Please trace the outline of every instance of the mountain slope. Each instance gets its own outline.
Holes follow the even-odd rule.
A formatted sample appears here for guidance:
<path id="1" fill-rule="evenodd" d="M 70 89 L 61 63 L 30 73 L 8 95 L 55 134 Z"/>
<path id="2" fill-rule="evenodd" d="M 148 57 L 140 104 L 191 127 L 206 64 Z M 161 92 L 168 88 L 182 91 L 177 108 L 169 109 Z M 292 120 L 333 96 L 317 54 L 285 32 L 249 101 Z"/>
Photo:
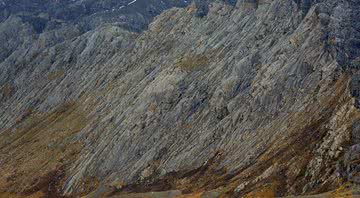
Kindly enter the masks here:
<path id="1" fill-rule="evenodd" d="M 159 3 L 158 1 L 132 0 L 122 0 L 118 1 L 112 0 L 103 0 L 99 1 L 89 0 L 3 0 L 0 3 L 0 19 L 4 20 L 11 15 L 22 15 L 26 20 L 35 25 L 40 26 L 37 30 L 41 31 L 45 28 L 53 28 L 64 23 L 75 23 L 79 24 L 85 28 L 94 28 L 105 23 L 117 23 L 136 30 L 144 29 L 151 19 L 165 9 L 180 5 L 182 7 L 188 5 L 187 1 L 181 0 L 166 0 Z"/>
<path id="2" fill-rule="evenodd" d="M 95 197 L 102 195 L 123 197 L 127 194 L 157 191 L 179 194 L 208 194 L 238 197 L 250 193 L 266 193 L 260 196 L 279 196 L 326 192 L 336 189 L 348 180 L 353 180 L 354 170 L 345 170 L 358 155 L 358 148 L 349 146 L 359 144 L 358 120 L 360 115 L 357 108 L 359 48 L 359 3 L 350 0 L 306 1 L 275 1 L 239 0 L 236 4 L 219 2 L 200 2 L 209 11 L 198 13 L 203 7 L 193 4 L 185 8 L 173 8 L 159 15 L 144 33 L 134 33 L 110 24 L 93 29 L 83 34 L 76 32 L 60 42 L 50 44 L 54 39 L 26 38 L 19 47 L 0 64 L 1 102 L 0 114 L 1 134 L 0 189 L 9 193 L 21 193 L 27 195 L 40 192 L 48 196 L 63 195 L 72 196 L 89 194 Z"/>
<path id="3" fill-rule="evenodd" d="M 31 48 L 39 51 L 78 36 L 90 30 L 109 24 L 127 29 L 131 31 L 138 32 L 144 30 L 153 19 L 164 10 L 173 7 L 185 7 L 189 2 L 182 0 L 168 0 L 159 2 L 157 1 L 140 0 L 136 1 L 124 0 L 109 0 L 98 1 L 88 0 L 81 0 L 76 1 L 72 0 L 10 0 L 4 0 L 0 2 L 0 20 L 1 24 L 0 33 L 1 36 L 0 61 L 2 61 L 16 51 L 16 49 L 28 49 L 35 40 L 41 40 L 40 44 Z"/>

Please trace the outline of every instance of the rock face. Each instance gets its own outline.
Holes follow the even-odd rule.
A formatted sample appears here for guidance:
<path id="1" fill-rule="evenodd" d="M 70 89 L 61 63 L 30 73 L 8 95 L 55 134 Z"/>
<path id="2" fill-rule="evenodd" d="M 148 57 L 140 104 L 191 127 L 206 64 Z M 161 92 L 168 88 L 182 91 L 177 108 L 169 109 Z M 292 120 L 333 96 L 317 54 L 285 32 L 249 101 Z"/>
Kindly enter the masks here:
<path id="1" fill-rule="evenodd" d="M 185 8 L 172 8 L 157 16 L 144 32 L 133 32 L 109 21 L 99 26 L 96 21 L 90 29 L 82 28 L 79 22 L 44 31 L 41 23 L 25 22 L 22 15 L 10 15 L 1 23 L 0 32 L 5 47 L 0 52 L 0 145 L 0 193 L 47 196 L 114 196 L 125 197 L 129 194 L 163 191 L 160 196 L 174 196 L 180 193 L 192 195 L 238 197 L 249 193 L 255 196 L 278 196 L 317 193 L 334 190 L 349 179 L 336 171 L 348 166 L 348 149 L 358 141 L 357 123 L 360 117 L 357 103 L 359 95 L 356 77 L 359 64 L 360 14 L 360 2 L 353 0 L 328 0 L 324 1 L 296 0 L 240 0 L 236 1 L 197 1 Z M 95 15 L 83 18 L 85 20 L 102 21 Z M 93 3 L 94 9 L 100 4 Z"/>
<path id="2" fill-rule="evenodd" d="M 79 25 L 86 30 L 95 28 L 106 23 L 110 23 L 118 25 L 138 31 L 144 29 L 154 16 L 158 15 L 162 10 L 176 6 L 185 7 L 189 2 L 182 0 L 165 0 L 160 3 L 154 0 L 71 0 L 2 0 L 0 3 L 0 20 L 3 21 L 11 15 L 21 15 L 23 20 L 35 26 L 38 31 L 42 31 L 47 28 L 52 28 L 63 25 L 67 23 L 74 23 Z"/>

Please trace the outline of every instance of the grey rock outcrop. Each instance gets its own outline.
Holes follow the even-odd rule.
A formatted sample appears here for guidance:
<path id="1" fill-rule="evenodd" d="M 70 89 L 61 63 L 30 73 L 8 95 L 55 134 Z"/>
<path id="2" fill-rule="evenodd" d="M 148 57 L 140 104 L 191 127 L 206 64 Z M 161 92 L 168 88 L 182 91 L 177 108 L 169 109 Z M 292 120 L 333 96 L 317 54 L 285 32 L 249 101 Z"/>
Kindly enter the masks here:
<path id="1" fill-rule="evenodd" d="M 107 23 L 115 24 L 132 30 L 139 31 L 145 29 L 150 21 L 164 10 L 173 7 L 183 7 L 188 5 L 191 1 L 177 0 L 165 0 L 160 3 L 154 0 L 102 0 L 98 1 L 92 0 L 49 0 L 45 1 L 39 0 L 5 0 L 0 3 L 0 21 L 2 22 L 12 15 L 20 15 L 23 19 L 25 21 L 33 25 L 36 30 L 40 32 L 47 28 L 55 28 L 64 24 L 77 24 L 86 30 L 93 29 Z"/>
<path id="2" fill-rule="evenodd" d="M 71 26 L 72 33 L 68 36 L 68 25 L 63 30 L 64 34 L 48 31 L 41 33 L 36 37 L 22 37 L 0 53 L 4 57 L 1 63 L 0 129 L 15 133 L 17 129 L 23 127 L 34 114 L 46 115 L 54 110 L 61 115 L 69 109 L 58 109 L 62 104 L 76 103 L 86 118 L 80 130 L 69 139 L 83 143 L 76 160 L 66 163 L 64 181 L 58 185 L 62 193 L 68 195 L 81 195 L 121 180 L 121 193 L 136 191 L 182 190 L 186 192 L 201 190 L 219 190 L 214 194 L 224 194 L 228 196 L 240 196 L 268 184 L 278 196 L 313 192 L 319 189 L 332 190 L 341 184 L 335 170 L 337 160 L 342 157 L 351 137 L 353 123 L 360 117 L 358 110 L 354 105 L 357 95 L 351 94 L 351 79 L 357 71 L 353 63 L 359 60 L 359 47 L 357 41 L 359 30 L 359 2 L 350 0 L 304 1 L 261 0 L 257 1 L 238 1 L 236 5 L 217 1 L 206 4 L 206 14 L 192 5 L 185 8 L 172 8 L 157 16 L 146 31 L 139 33 L 130 32 L 116 25 L 109 24 L 98 27 L 84 33 L 75 26 Z M 6 171 L 11 172 L 12 159 L 2 151 Z M 4 151 L 12 145 L 11 141 L 3 142 L 0 148 Z M 27 30 L 28 26 L 13 31 L 20 35 Z M 26 35 L 38 35 L 38 31 L 31 30 L 35 33 Z"/>

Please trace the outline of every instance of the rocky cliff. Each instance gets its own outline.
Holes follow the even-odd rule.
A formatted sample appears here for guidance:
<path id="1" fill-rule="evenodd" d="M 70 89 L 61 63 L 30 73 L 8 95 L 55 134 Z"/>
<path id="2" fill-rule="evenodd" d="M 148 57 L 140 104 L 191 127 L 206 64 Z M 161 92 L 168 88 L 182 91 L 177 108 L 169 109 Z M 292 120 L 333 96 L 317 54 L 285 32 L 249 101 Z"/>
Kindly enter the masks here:
<path id="1" fill-rule="evenodd" d="M 28 22 L 34 26 L 37 31 L 41 32 L 48 29 L 53 29 L 59 26 L 70 23 L 79 25 L 86 30 L 93 29 L 104 24 L 111 23 L 114 25 L 119 25 L 132 30 L 139 31 L 145 28 L 152 18 L 164 10 L 175 6 L 178 7 L 183 7 L 189 4 L 189 2 L 185 0 L 165 0 L 160 3 L 158 1 L 150 0 L 81 0 L 0 0 L 0 20 L 3 21 L 12 15 L 18 15 L 22 17 L 24 21 Z"/>
<path id="2" fill-rule="evenodd" d="M 0 33 L 4 48 L 0 54 L 0 132 L 0 189 L 4 196 L 17 196 L 50 197 L 87 195 L 91 197 L 111 196 L 116 197 L 220 197 L 238 197 L 242 196 L 265 197 L 325 193 L 330 196 L 346 196 L 358 182 L 359 138 L 359 126 L 360 74 L 358 70 L 360 58 L 360 2 L 353 0 L 240 0 L 236 1 L 197 1 L 185 8 L 171 8 L 157 16 L 146 31 L 136 33 L 111 22 L 85 30 L 72 23 L 61 28 L 40 32 L 17 16 L 11 15 L 0 24 Z"/>

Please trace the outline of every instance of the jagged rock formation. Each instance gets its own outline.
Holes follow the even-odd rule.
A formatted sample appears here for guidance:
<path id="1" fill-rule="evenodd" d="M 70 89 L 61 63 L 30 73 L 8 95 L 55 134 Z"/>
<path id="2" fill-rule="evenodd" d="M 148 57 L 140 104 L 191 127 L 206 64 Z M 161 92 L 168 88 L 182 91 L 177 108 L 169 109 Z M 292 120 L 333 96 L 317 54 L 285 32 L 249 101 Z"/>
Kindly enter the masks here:
<path id="1" fill-rule="evenodd" d="M 359 23 L 360 3 L 353 0 L 302 1 L 264 0 L 240 0 L 235 3 L 231 1 L 199 1 L 185 8 L 175 8 L 165 11 L 150 24 L 149 29 L 141 33 L 134 33 L 115 25 L 107 24 L 86 32 L 72 25 L 39 34 L 29 23 L 9 29 L 0 28 L 2 35 L 18 35 L 14 40 L 4 39 L 9 47 L 1 51 L 0 78 L 0 138 L 0 189 L 9 195 L 20 192 L 24 195 L 53 196 L 64 195 L 115 196 L 149 196 L 145 192 L 160 191 L 157 196 L 169 197 L 184 194 L 215 197 L 220 195 L 238 197 L 249 193 L 255 196 L 279 196 L 326 192 L 338 188 L 355 174 L 351 162 L 358 156 L 357 141 L 360 115 L 356 104 L 359 94 L 356 77 L 360 58 L 359 44 L 360 34 Z M 6 19 L 1 25 L 23 23 L 19 17 L 12 16 Z"/>
<path id="2" fill-rule="evenodd" d="M 61 26 L 63 26 L 68 23 L 77 24 L 86 30 L 92 29 L 104 24 L 109 23 L 138 31 L 143 30 L 156 14 L 157 15 L 165 9 L 173 7 L 185 7 L 189 2 L 185 0 L 165 0 L 160 3 L 154 0 L 81 0 L 2 0 L 0 3 L 0 21 L 6 20 L 10 15 L 20 15 L 24 21 L 36 26 L 35 29 L 40 32 L 47 29 L 52 29 Z"/>

